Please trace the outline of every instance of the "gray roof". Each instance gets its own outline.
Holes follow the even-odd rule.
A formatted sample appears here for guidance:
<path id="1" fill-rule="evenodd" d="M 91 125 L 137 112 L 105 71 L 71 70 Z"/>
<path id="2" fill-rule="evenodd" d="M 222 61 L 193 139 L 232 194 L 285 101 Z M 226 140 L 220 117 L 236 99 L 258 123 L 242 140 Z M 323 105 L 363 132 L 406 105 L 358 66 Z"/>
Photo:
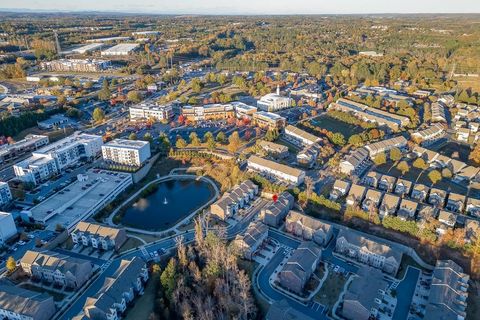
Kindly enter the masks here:
<path id="1" fill-rule="evenodd" d="M 358 273 L 358 277 L 355 277 L 350 284 L 344 297 L 344 301 L 354 301 L 362 306 L 368 311 L 377 306 L 375 299 L 379 297 L 379 290 L 386 290 L 389 285 L 383 278 L 383 273 L 379 270 L 371 267 L 363 266 Z"/>
<path id="2" fill-rule="evenodd" d="M 33 265 L 37 265 L 45 269 L 58 270 L 64 273 L 69 272 L 74 275 L 77 276 L 81 269 L 81 265 L 87 264 L 91 264 L 90 261 L 65 255 L 50 251 L 44 251 L 40 252 L 38 251 L 28 250 L 21 259 L 20 262 L 23 264 Z"/>
<path id="3" fill-rule="evenodd" d="M 45 293 L 40 293 L 31 291 L 17 287 L 9 285 L 0 284 L 0 309 L 6 310 L 27 316 L 35 318 L 38 312 L 45 311 L 42 306 L 44 304 L 50 304 L 54 310 L 53 298 Z"/>
<path id="4" fill-rule="evenodd" d="M 291 307 L 286 300 L 281 300 L 276 302 L 271 305 L 266 316 L 266 320 L 312 320 L 314 319 L 306 315 Z"/>
<path id="5" fill-rule="evenodd" d="M 309 240 L 308 242 L 302 242 L 294 252 L 285 264 L 281 272 L 290 272 L 302 280 L 304 284 L 309 278 L 311 274 L 311 270 L 313 265 L 317 262 L 320 256 L 321 252 L 321 248 Z"/>
<path id="6" fill-rule="evenodd" d="M 291 210 L 288 215 L 286 219 L 287 220 L 291 222 L 299 222 L 305 227 L 307 227 L 313 230 L 323 230 L 327 234 L 330 230 L 332 226 L 319 220 L 309 216 L 296 211 Z"/>
<path id="7" fill-rule="evenodd" d="M 242 241 L 251 248 L 252 247 L 258 242 L 261 237 L 267 233 L 268 233 L 268 226 L 264 224 L 260 221 L 254 221 L 249 224 L 247 229 L 243 235 L 237 235 L 236 240 L 237 241 Z"/>

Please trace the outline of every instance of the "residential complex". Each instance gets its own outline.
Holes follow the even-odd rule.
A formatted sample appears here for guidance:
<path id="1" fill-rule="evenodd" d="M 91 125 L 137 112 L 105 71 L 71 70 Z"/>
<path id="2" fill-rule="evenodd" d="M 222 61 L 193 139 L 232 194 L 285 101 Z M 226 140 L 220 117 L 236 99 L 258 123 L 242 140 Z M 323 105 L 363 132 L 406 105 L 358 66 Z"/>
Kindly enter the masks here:
<path id="1" fill-rule="evenodd" d="M 17 229 L 14 220 L 13 216 L 11 213 L 5 212 L 0 211 L 0 245 L 4 243 L 11 238 L 17 234 Z"/>
<path id="2" fill-rule="evenodd" d="M 317 244 L 321 246 L 326 246 L 331 239 L 333 235 L 333 229 L 331 225 L 296 211 L 291 210 L 288 214 L 285 220 L 285 227 L 286 231 L 295 235 L 305 240 L 313 240 Z"/>
<path id="3" fill-rule="evenodd" d="M 226 105 L 218 104 L 209 104 L 211 105 L 195 106 L 186 106 L 182 108 L 182 114 L 186 120 L 194 122 L 200 121 L 217 120 L 223 120 L 235 117 L 235 113 L 234 108 L 231 104 L 224 104 Z"/>
<path id="4" fill-rule="evenodd" d="M 122 228 L 119 228 L 101 225 L 96 223 L 92 223 L 80 221 L 70 235 L 74 244 L 80 244 L 83 246 L 107 251 L 112 250 L 118 251 L 127 239 L 126 231 Z"/>
<path id="5" fill-rule="evenodd" d="M 108 60 L 86 59 L 60 59 L 58 60 L 42 62 L 40 65 L 41 68 L 46 71 L 61 72 L 99 72 L 104 71 L 111 68 L 111 62 Z"/>
<path id="6" fill-rule="evenodd" d="M 288 147 L 280 144 L 263 140 L 262 140 L 258 142 L 258 145 L 268 154 L 274 157 L 283 158 L 287 156 L 289 152 Z"/>
<path id="7" fill-rule="evenodd" d="M 0 318 L 4 319 L 47 320 L 51 320 L 56 310 L 54 301 L 52 297 L 46 293 L 40 293 L 23 289 L 12 285 L 0 284 Z"/>
<path id="8" fill-rule="evenodd" d="M 140 120 L 146 120 L 153 119 L 157 121 L 165 121 L 171 119 L 173 116 L 173 111 L 172 106 L 168 105 L 163 105 L 142 103 L 142 104 L 135 105 L 130 107 L 129 108 L 130 119 L 133 121 Z"/>
<path id="9" fill-rule="evenodd" d="M 297 145 L 304 146 L 304 147 L 311 146 L 321 141 L 322 139 L 301 129 L 298 128 L 291 125 L 287 125 L 284 131 L 284 135 L 288 140 Z"/>
<path id="10" fill-rule="evenodd" d="M 140 167 L 151 157 L 150 144 L 148 141 L 135 140 L 121 139 L 115 139 L 102 146 L 102 155 L 104 160 L 108 163 L 125 165 L 133 167 Z"/>
<path id="11" fill-rule="evenodd" d="M 12 144 L 5 144 L 0 146 L 0 164 L 4 162 L 10 161 L 29 152 L 33 151 L 48 144 L 49 142 L 48 136 L 40 135 L 36 135 L 30 134 L 23 139 Z"/>
<path id="12" fill-rule="evenodd" d="M 149 278 L 147 266 L 144 261 L 137 256 L 130 260 L 122 260 L 119 267 L 112 276 L 105 278 L 104 284 L 94 296 L 87 298 L 81 314 L 73 318 L 75 320 L 95 320 L 99 319 L 114 320 L 121 319 L 121 315 L 125 312 L 129 303 L 138 295 L 143 295 L 144 285 Z"/>
<path id="13" fill-rule="evenodd" d="M 255 221 L 250 223 L 247 229 L 243 235 L 237 235 L 234 241 L 235 244 L 242 254 L 245 259 L 252 260 L 254 255 L 261 246 L 266 239 L 268 235 L 268 226 L 259 221 Z"/>
<path id="14" fill-rule="evenodd" d="M 20 261 L 20 265 L 23 270 L 29 277 L 49 283 L 53 283 L 59 286 L 75 289 L 79 288 L 91 277 L 93 272 L 92 263 L 88 260 L 80 259 L 50 251 L 34 251 L 28 250 Z"/>
<path id="15" fill-rule="evenodd" d="M 270 226 L 274 227 L 278 227 L 283 221 L 287 215 L 294 205 L 294 198 L 289 192 L 284 192 L 279 195 L 277 200 L 272 202 L 261 210 L 260 217 L 264 223 Z"/>
<path id="16" fill-rule="evenodd" d="M 260 172 L 260 173 L 268 175 L 295 185 L 298 185 L 302 184 L 305 178 L 305 171 L 291 167 L 269 160 L 253 155 L 248 159 L 248 169 Z"/>
<path id="17" fill-rule="evenodd" d="M 0 181 L 0 208 L 5 206 L 11 202 L 13 198 L 12 195 L 10 188 L 8 184 L 8 183 Z"/>
<path id="18" fill-rule="evenodd" d="M 32 152 L 32 156 L 15 164 L 14 167 L 15 175 L 24 182 L 28 182 L 36 184 L 48 179 L 52 176 L 61 172 L 67 167 L 77 164 L 80 159 L 93 159 L 100 153 L 103 141 L 101 136 L 85 134 L 80 133 L 70 136 Z"/>
<path id="19" fill-rule="evenodd" d="M 223 194 L 223 196 L 210 206 L 210 210 L 211 214 L 215 216 L 221 220 L 226 220 L 229 218 L 234 216 L 238 211 L 243 208 L 251 202 L 257 196 L 258 192 L 258 186 L 251 181 L 247 180 L 234 187 L 229 191 Z"/>

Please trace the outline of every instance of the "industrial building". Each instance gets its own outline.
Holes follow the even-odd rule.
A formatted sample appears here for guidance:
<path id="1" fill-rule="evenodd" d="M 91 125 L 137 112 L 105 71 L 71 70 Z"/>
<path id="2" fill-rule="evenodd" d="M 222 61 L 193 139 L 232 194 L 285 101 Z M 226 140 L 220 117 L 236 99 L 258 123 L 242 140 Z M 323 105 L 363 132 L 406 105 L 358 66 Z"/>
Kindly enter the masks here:
<path id="1" fill-rule="evenodd" d="M 100 49 L 104 47 L 104 44 L 102 43 L 89 43 L 91 44 L 84 45 L 80 47 L 73 49 L 72 52 L 80 54 L 83 54 L 95 51 Z"/>
<path id="2" fill-rule="evenodd" d="M 139 48 L 139 44 L 135 43 L 122 43 L 101 51 L 101 56 L 127 56 L 131 54 L 136 50 Z"/>

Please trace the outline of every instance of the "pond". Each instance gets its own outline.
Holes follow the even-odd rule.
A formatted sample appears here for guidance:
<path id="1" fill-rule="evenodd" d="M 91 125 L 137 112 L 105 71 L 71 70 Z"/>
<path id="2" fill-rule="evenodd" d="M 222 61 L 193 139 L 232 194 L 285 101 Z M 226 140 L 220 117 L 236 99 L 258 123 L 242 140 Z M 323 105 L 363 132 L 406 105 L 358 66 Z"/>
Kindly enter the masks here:
<path id="1" fill-rule="evenodd" d="M 152 231 L 161 231 L 171 227 L 208 202 L 214 195 L 213 187 L 207 182 L 201 180 L 189 179 L 173 179 L 158 183 L 158 190 L 147 196 L 139 198 L 131 207 L 127 208 L 121 222 L 125 226 Z"/>

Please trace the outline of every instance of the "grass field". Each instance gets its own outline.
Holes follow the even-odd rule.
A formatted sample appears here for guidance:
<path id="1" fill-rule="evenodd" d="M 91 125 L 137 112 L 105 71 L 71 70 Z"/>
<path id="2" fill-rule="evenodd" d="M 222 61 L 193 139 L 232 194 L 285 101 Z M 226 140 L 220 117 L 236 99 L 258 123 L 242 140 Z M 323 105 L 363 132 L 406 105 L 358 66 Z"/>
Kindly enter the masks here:
<path id="1" fill-rule="evenodd" d="M 154 306 L 155 296 L 155 292 L 157 285 L 157 281 L 155 278 L 151 278 L 148 282 L 144 290 L 144 294 L 140 297 L 136 299 L 135 303 L 131 309 L 126 312 L 125 320 L 149 319 L 150 314 L 153 312 Z"/>
<path id="2" fill-rule="evenodd" d="M 361 133 L 364 130 L 358 126 L 351 125 L 331 117 L 327 115 L 323 115 L 318 117 L 311 120 L 310 122 L 317 127 L 325 129 L 335 133 L 338 132 L 344 135 L 346 139 L 355 134 Z"/>
<path id="3" fill-rule="evenodd" d="M 315 295 L 314 300 L 325 306 L 333 307 L 333 306 L 338 299 L 340 294 L 341 293 L 348 278 L 341 273 L 336 273 L 332 270 L 329 270 L 329 273 L 319 292 Z"/>

